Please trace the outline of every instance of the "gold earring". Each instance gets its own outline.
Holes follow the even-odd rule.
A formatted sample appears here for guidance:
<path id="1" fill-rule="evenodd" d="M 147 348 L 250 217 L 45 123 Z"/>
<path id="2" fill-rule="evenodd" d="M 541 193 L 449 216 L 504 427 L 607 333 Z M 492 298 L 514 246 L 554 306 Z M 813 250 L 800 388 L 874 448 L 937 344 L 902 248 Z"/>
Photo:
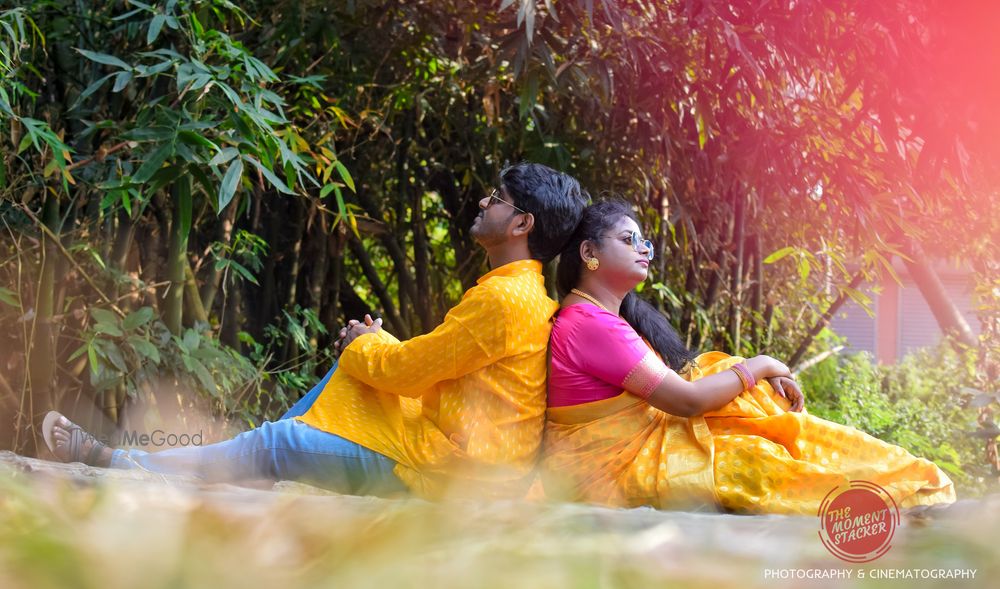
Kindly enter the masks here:
<path id="1" fill-rule="evenodd" d="M 595 257 L 596 258 L 591 258 L 587 260 L 586 265 L 589 271 L 596 271 L 599 266 L 599 260 Z"/>

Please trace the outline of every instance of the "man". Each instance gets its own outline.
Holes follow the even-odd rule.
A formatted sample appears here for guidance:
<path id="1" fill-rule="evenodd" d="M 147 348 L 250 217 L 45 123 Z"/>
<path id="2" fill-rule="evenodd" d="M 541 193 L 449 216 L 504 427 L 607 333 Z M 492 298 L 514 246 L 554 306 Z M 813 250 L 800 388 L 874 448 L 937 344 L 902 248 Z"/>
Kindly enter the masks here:
<path id="1" fill-rule="evenodd" d="M 540 445 L 545 411 L 546 355 L 551 316 L 559 306 L 546 296 L 541 266 L 556 256 L 572 234 L 586 205 L 586 194 L 575 179 L 538 164 L 523 163 L 503 169 L 498 188 L 479 202 L 480 211 L 470 233 L 486 251 L 491 268 L 432 332 L 401 343 L 381 329 L 379 321 L 352 322 L 342 332 L 340 362 L 315 390 L 279 421 L 265 423 L 230 440 L 204 447 L 177 448 L 156 453 L 108 449 L 59 414 L 51 411 L 42 428 L 49 446 L 60 460 L 83 460 L 96 465 L 196 475 L 212 481 L 258 478 L 302 480 L 344 492 L 386 494 L 409 490 L 426 497 L 441 497 L 448 494 L 505 497 L 522 495 L 528 486 Z"/>

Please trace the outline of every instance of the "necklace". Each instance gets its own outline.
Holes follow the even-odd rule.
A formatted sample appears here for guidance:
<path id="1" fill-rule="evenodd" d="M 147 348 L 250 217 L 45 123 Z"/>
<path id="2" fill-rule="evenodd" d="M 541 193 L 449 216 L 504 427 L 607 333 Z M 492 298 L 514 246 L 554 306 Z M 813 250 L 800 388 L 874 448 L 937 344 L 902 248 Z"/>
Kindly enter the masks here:
<path id="1" fill-rule="evenodd" d="M 592 303 L 600 308 L 605 311 L 610 312 L 607 308 L 594 297 L 578 289 L 574 288 L 570 292 Z"/>

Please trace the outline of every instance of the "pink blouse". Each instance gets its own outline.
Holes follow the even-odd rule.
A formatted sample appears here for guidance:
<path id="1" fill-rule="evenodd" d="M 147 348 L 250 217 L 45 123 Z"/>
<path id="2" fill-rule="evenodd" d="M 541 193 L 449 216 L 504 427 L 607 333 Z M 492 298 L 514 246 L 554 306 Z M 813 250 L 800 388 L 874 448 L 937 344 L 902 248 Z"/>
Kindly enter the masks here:
<path id="1" fill-rule="evenodd" d="M 625 320 L 594 305 L 582 303 L 563 307 L 559 312 L 551 331 L 548 394 L 548 405 L 554 407 L 574 405 L 610 398 L 619 395 L 625 389 L 646 399 L 670 370 L 656 355 Z"/>

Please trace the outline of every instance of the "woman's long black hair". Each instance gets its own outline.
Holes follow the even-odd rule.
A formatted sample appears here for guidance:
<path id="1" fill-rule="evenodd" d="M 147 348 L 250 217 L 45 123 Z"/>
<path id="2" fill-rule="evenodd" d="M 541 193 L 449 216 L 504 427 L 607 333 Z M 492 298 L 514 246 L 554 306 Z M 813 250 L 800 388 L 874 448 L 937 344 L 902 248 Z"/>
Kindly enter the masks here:
<path id="1" fill-rule="evenodd" d="M 560 297 L 564 297 L 579 284 L 583 265 L 579 252 L 582 242 L 588 240 L 596 242 L 626 216 L 636 221 L 629 204 L 619 200 L 608 200 L 596 203 L 587 208 L 571 239 L 560 255 L 557 271 L 556 284 Z M 620 314 L 654 349 L 673 370 L 680 371 L 693 360 L 696 354 L 687 348 L 679 335 L 661 312 L 631 290 L 622 301 Z"/>

